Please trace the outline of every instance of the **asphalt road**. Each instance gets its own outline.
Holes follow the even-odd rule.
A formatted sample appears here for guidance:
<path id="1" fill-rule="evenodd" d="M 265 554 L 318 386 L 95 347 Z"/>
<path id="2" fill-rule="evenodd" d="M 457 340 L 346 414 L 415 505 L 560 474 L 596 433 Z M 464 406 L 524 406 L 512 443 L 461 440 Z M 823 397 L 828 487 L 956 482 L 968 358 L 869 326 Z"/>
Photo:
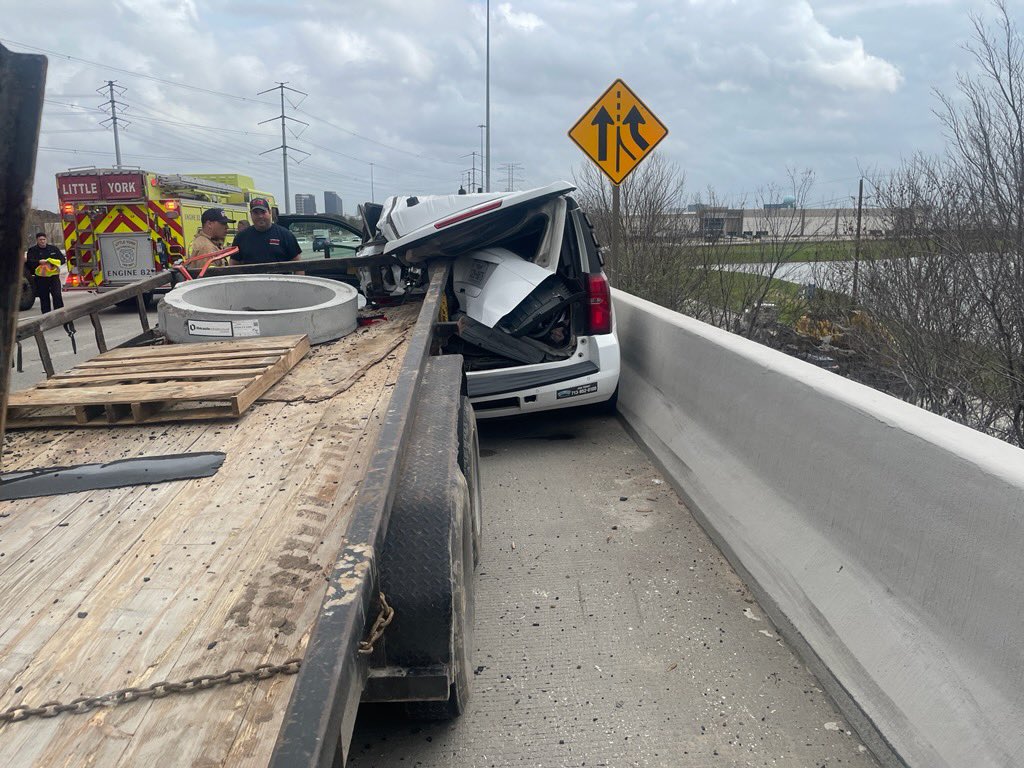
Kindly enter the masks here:
<path id="1" fill-rule="evenodd" d="M 77 348 L 77 354 L 73 353 L 70 338 L 63 328 L 51 329 L 45 333 L 51 358 L 56 372 L 63 372 L 98 354 L 92 324 L 86 316 L 75 322 Z M 139 334 L 142 329 L 137 310 L 133 307 L 129 309 L 111 307 L 100 312 L 103 333 L 109 349 Z M 12 371 L 10 389 L 14 391 L 26 388 L 45 378 L 36 343 L 31 338 L 22 342 L 22 372 Z M 65 306 L 75 306 L 95 297 L 95 293 L 79 292 L 63 293 Z M 19 319 L 40 316 L 38 298 L 32 309 L 19 314 Z M 157 311 L 149 311 L 148 315 L 151 327 L 155 327 L 157 320 Z"/>
<path id="2" fill-rule="evenodd" d="M 482 468 L 485 504 L 484 543 L 477 583 L 474 696 L 467 713 L 454 723 L 409 722 L 394 705 L 361 709 L 349 766 L 497 767 L 514 766 L 661 766 L 679 768 L 714 766 L 872 766 L 876 764 L 813 677 L 783 641 L 740 580 L 645 455 L 614 417 L 566 412 L 560 415 L 482 423 Z"/>

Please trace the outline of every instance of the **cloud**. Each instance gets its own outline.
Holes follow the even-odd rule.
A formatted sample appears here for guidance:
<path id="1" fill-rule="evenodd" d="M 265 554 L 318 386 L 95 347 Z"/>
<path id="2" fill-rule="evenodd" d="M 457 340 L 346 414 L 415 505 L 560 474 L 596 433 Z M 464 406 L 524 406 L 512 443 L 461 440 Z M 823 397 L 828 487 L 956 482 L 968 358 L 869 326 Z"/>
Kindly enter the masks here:
<path id="1" fill-rule="evenodd" d="M 282 196 L 280 154 L 259 155 L 280 143 L 279 127 L 258 124 L 279 114 L 274 95 L 256 96 L 282 79 L 311 96 L 291 115 L 310 124 L 288 138 L 312 157 L 291 169 L 291 192 L 337 189 L 350 203 L 369 198 L 372 162 L 376 197 L 393 192 L 417 194 L 455 190 L 480 148 L 480 124 L 484 122 L 484 3 L 480 0 L 381 0 L 372 4 L 349 4 L 340 14 L 336 0 L 179 2 L 120 0 L 103 13 L 85 13 L 79 0 L 50 0 L 46 13 L 55 21 L 40 39 L 38 10 L 26 2 L 6 9 L 2 36 L 117 67 L 118 72 L 59 57 L 49 60 L 48 99 L 81 104 L 87 111 L 46 103 L 36 186 L 41 205 L 55 206 L 54 173 L 70 166 L 112 163 L 112 137 L 98 130 L 100 96 L 83 98 L 110 78 L 125 86 L 131 124 L 121 136 L 125 162 L 164 172 L 245 172 L 274 194 Z M 929 110 L 931 86 L 944 86 L 961 38 L 969 33 L 965 9 L 971 0 L 680 0 L 595 0 L 583 7 L 575 0 L 501 0 L 491 3 L 491 77 L 492 177 L 501 179 L 500 165 L 519 164 L 518 181 L 538 185 L 570 176 L 583 157 L 565 133 L 615 77 L 622 77 L 671 130 L 659 149 L 685 168 L 694 190 L 712 184 L 727 193 L 754 189 L 793 166 L 815 168 L 820 178 L 855 177 L 858 160 L 889 167 L 915 150 L 936 147 Z M 233 98 L 205 93 L 202 88 L 234 94 Z M 179 88 L 140 75 L 185 84 Z M 873 13 L 856 12 L 868 3 Z"/>
<path id="2" fill-rule="evenodd" d="M 499 13 L 508 25 L 512 28 L 519 31 L 530 32 L 534 31 L 544 25 L 544 22 L 535 14 L 528 12 L 514 12 L 510 3 L 504 3 L 498 6 Z"/>
<path id="3" fill-rule="evenodd" d="M 848 39 L 834 36 L 815 16 L 809 2 L 800 2 L 791 9 L 791 17 L 795 28 L 801 31 L 800 37 L 804 42 L 798 66 L 807 68 L 810 73 L 824 83 L 844 89 L 879 90 L 894 92 L 904 80 L 898 68 L 881 58 L 868 54 L 860 38 Z"/>

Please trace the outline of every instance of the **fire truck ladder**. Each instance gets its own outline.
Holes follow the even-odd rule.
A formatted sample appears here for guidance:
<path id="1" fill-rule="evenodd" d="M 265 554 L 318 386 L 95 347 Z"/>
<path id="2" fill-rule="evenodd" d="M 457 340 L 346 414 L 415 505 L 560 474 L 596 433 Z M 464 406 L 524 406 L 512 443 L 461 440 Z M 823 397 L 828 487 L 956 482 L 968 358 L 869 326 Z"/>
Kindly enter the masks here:
<path id="1" fill-rule="evenodd" d="M 161 187 L 173 192 L 189 192 L 200 191 L 226 195 L 237 194 L 244 191 L 240 187 L 191 176 L 177 174 L 173 175 L 158 175 L 157 180 Z"/>

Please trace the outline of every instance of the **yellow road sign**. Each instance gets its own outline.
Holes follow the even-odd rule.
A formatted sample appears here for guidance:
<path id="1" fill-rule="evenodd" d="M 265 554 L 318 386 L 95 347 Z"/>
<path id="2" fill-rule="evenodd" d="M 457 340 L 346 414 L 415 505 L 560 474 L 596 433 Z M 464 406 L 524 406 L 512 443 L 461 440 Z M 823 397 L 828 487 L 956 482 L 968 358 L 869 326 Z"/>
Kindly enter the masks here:
<path id="1" fill-rule="evenodd" d="M 595 162 L 614 184 L 619 185 L 668 133 L 668 129 L 621 79 L 617 79 L 582 116 L 568 133 L 569 137 Z"/>

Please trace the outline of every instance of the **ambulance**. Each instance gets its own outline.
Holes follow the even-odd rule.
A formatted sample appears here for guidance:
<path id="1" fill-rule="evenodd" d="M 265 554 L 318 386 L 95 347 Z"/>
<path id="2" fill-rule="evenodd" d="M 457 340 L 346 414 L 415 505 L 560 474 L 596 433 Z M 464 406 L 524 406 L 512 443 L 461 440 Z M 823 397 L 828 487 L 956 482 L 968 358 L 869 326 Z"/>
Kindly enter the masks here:
<path id="1" fill-rule="evenodd" d="M 167 174 L 125 169 L 77 169 L 57 174 L 58 199 L 68 265 L 65 290 L 103 291 L 129 284 L 169 268 L 176 261 L 186 256 L 201 225 L 201 212 L 212 207 L 223 208 L 229 220 L 228 242 L 237 233 L 237 222 L 249 216 L 248 201 L 254 197 L 265 197 L 273 204 L 273 196 L 255 189 L 252 178 L 237 174 Z"/>

